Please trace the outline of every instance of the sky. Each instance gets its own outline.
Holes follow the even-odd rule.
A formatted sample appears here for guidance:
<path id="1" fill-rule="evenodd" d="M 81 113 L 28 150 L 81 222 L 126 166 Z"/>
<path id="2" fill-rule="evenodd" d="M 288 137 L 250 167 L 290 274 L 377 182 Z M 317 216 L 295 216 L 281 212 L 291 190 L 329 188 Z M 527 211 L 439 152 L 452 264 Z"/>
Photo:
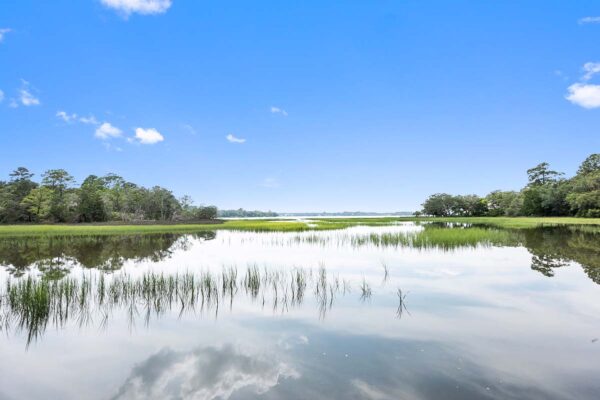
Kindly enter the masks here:
<path id="1" fill-rule="evenodd" d="M 588 154 L 600 152 L 600 4 L 596 1 L 451 1 L 305 1 L 77 0 L 0 0 L 0 181 L 21 165 L 40 175 L 47 169 L 64 168 L 80 182 L 89 174 L 102 175 L 112 172 L 143 186 L 159 185 L 171 189 L 178 196 L 191 195 L 196 204 L 213 204 L 223 209 L 240 208 L 290 212 L 363 210 L 380 212 L 416 210 L 430 193 L 485 194 L 495 189 L 519 190 L 527 181 L 525 170 L 545 160 L 569 177 Z"/>

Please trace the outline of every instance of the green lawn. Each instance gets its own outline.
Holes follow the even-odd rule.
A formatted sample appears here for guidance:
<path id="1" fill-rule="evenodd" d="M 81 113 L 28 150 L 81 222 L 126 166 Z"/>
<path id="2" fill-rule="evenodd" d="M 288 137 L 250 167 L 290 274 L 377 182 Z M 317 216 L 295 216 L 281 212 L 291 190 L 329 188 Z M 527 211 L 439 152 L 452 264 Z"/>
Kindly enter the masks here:
<path id="1" fill-rule="evenodd" d="M 82 224 L 68 225 L 64 224 L 46 225 L 0 225 L 0 237 L 32 236 L 95 235 L 124 234 L 181 233 L 214 230 L 271 231 L 287 232 L 292 231 L 341 229 L 357 225 L 380 226 L 409 221 L 424 222 L 446 222 L 469 223 L 479 225 L 490 225 L 503 228 L 529 228 L 543 226 L 570 225 L 595 225 L 600 226 L 600 218 L 574 218 L 566 217 L 562 218 L 522 217 L 511 218 L 505 217 L 446 217 L 442 218 L 387 217 L 383 218 L 311 218 L 310 226 L 303 222 L 291 220 L 227 220 L 222 223 L 200 224 L 132 225 L 104 225 Z"/>

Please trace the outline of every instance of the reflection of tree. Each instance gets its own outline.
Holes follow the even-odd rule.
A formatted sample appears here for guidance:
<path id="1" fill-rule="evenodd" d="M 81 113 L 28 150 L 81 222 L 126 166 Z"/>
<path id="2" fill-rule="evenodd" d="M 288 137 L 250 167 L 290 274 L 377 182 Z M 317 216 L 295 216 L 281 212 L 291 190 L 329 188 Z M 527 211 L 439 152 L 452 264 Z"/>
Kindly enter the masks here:
<path id="1" fill-rule="evenodd" d="M 565 266 L 570 262 L 576 262 L 581 265 L 588 276 L 595 282 L 600 284 L 600 232 L 596 229 L 588 229 L 581 227 L 545 227 L 547 228 L 529 229 L 522 232 L 522 242 L 532 255 L 532 269 L 540 272 L 546 276 L 554 276 L 555 269 Z"/>
<path id="2" fill-rule="evenodd" d="M 191 238 L 211 240 L 217 236 L 213 230 L 189 235 L 164 234 L 154 235 L 144 235 L 61 237 L 15 238 L 0 240 L 0 264 L 5 265 L 10 274 L 14 276 L 21 276 L 33 266 L 49 277 L 59 278 L 68 273 L 70 265 L 79 265 L 85 268 L 90 268 L 111 271 L 120 269 L 126 261 L 148 261 L 157 262 L 169 257 L 176 250 L 188 250 L 191 244 Z"/>

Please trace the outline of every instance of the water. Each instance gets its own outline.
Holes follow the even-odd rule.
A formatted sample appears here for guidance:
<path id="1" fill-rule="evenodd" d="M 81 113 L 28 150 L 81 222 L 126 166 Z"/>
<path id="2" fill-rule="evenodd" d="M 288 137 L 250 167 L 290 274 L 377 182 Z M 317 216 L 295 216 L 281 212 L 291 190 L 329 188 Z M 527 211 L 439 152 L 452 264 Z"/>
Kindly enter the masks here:
<path id="1" fill-rule="evenodd" d="M 522 231 L 406 224 L 383 227 L 358 227 L 335 231 L 291 233 L 207 232 L 191 235 L 176 235 L 0 240 L 0 328 L 0 399 L 282 399 L 597 399 L 600 388 L 600 235 L 593 229 L 550 228 Z"/>

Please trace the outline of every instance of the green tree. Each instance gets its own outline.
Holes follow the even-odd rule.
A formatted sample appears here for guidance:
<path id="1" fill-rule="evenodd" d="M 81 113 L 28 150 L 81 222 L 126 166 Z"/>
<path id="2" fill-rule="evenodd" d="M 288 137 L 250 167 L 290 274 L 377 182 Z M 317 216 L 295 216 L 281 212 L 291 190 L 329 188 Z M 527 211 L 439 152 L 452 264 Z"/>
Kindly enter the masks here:
<path id="1" fill-rule="evenodd" d="M 20 167 L 10 173 L 10 181 L 2 186 L 0 193 L 0 220 L 11 223 L 23 221 L 31 221 L 32 215 L 20 203 L 37 184 L 30 179 L 34 176 L 27 168 Z"/>
<path id="2" fill-rule="evenodd" d="M 207 220 L 214 219 L 217 217 L 217 213 L 218 213 L 217 207 L 213 206 L 201 206 L 196 208 L 195 217 L 195 219 L 200 220 Z"/>
<path id="3" fill-rule="evenodd" d="M 106 189 L 105 184 L 105 180 L 94 175 L 90 175 L 83 182 L 79 191 L 79 197 L 78 208 L 80 221 L 85 222 L 99 222 L 108 220 L 105 208 L 105 204 L 103 200 L 103 196 Z"/>
<path id="4" fill-rule="evenodd" d="M 529 185 L 543 185 L 549 182 L 554 181 L 563 174 L 559 172 L 549 169 L 549 164 L 546 162 L 542 162 L 536 166 L 527 170 L 528 177 L 529 181 Z"/>
<path id="5" fill-rule="evenodd" d="M 510 215 L 509 213 L 513 204 L 515 200 L 519 195 L 519 193 L 512 191 L 504 191 L 496 190 L 487 195 L 485 199 L 487 203 L 489 216 L 505 216 Z M 521 210 L 519 206 L 519 210 L 517 213 Z"/>
<path id="6" fill-rule="evenodd" d="M 456 199 L 452 195 L 444 193 L 438 193 L 428 197 L 424 203 L 422 204 L 423 210 L 422 210 L 425 215 L 440 216 L 449 216 L 453 214 L 453 210 L 455 210 L 456 204 Z"/>
<path id="7" fill-rule="evenodd" d="M 44 221 L 49 217 L 51 208 L 52 192 L 48 187 L 41 186 L 34 189 L 22 200 L 21 204 L 33 217 L 36 222 L 40 222 Z"/>
<path id="8" fill-rule="evenodd" d="M 72 205 L 68 200 L 66 194 L 69 189 L 69 186 L 74 182 L 74 178 L 69 173 L 63 169 L 47 170 L 42 176 L 42 185 L 50 189 L 52 194 L 50 214 L 53 219 L 58 222 L 66 222 L 69 218 L 69 212 Z"/>
<path id="9" fill-rule="evenodd" d="M 592 154 L 582 163 L 578 170 L 577 174 L 571 181 L 571 189 L 566 198 L 571 210 L 575 215 L 583 217 L 600 217 L 600 154 Z"/>
<path id="10" fill-rule="evenodd" d="M 600 172 L 600 153 L 596 153 L 589 156 L 583 161 L 578 170 L 577 173 L 578 176 L 586 175 L 594 173 Z"/>

